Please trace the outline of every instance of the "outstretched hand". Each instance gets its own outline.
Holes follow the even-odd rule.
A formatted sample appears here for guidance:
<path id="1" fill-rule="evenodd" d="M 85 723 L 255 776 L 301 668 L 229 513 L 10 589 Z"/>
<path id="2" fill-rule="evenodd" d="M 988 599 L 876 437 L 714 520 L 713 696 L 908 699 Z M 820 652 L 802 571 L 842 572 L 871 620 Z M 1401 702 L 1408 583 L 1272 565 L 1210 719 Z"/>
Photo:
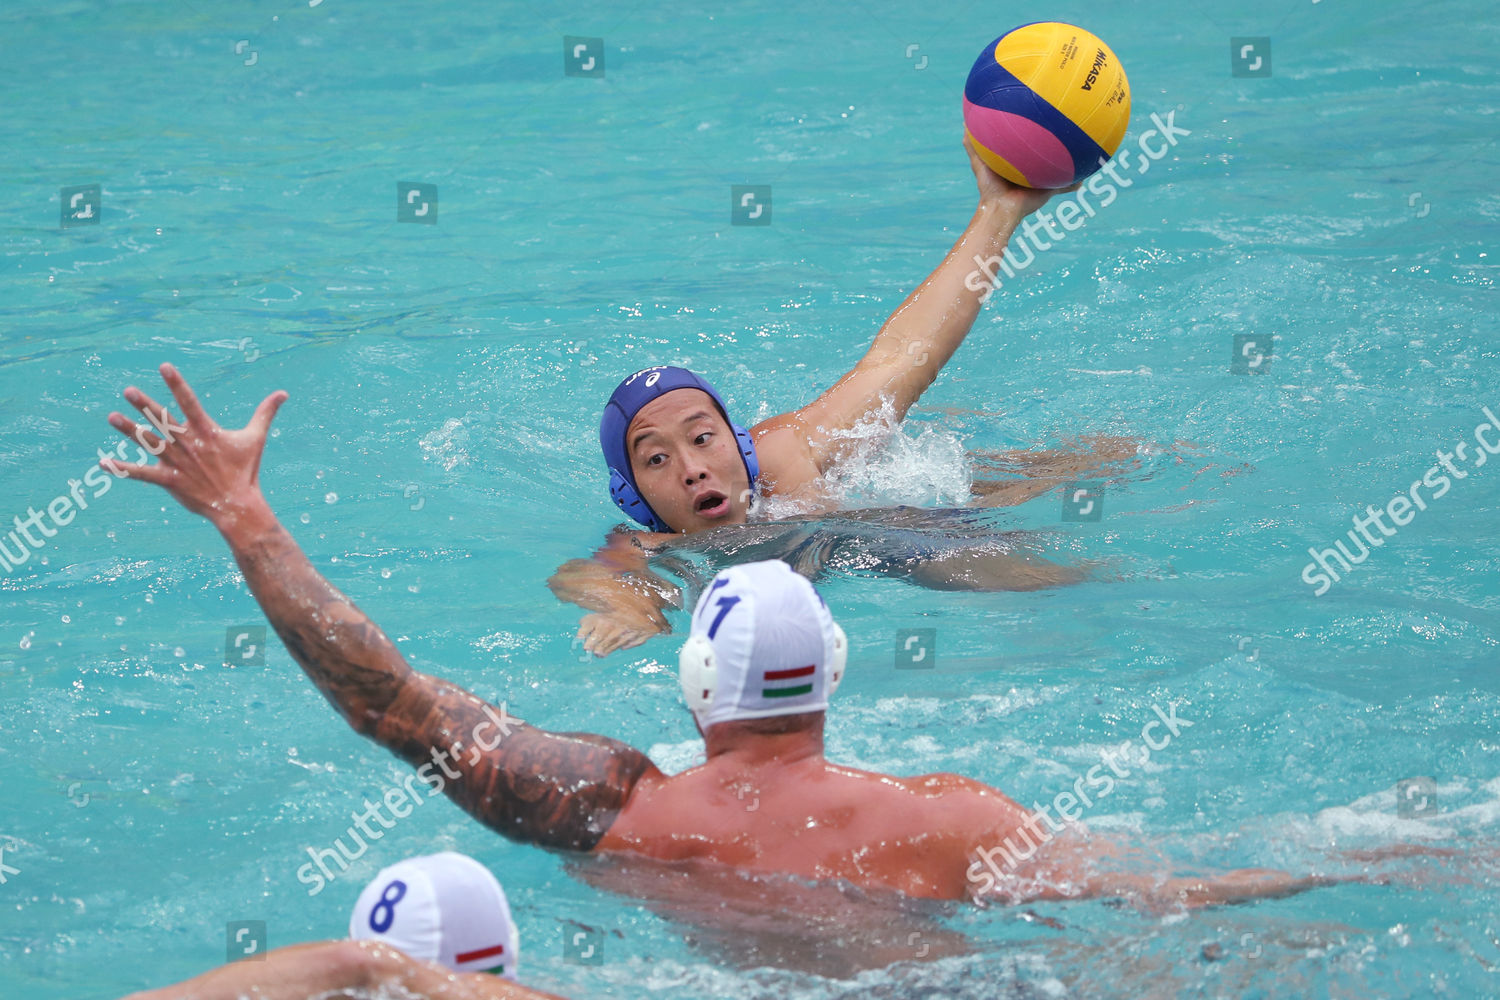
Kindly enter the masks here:
<path id="1" fill-rule="evenodd" d="M 112 459 L 103 459 L 100 466 L 117 475 L 160 485 L 188 510 L 206 517 L 218 525 L 221 519 L 259 497 L 259 465 L 271 421 L 289 394 L 281 389 L 261 401 L 247 425 L 239 430 L 225 430 L 206 414 L 190 386 L 172 364 L 163 364 L 159 370 L 184 418 L 181 422 L 173 418 L 169 411 L 135 386 L 127 387 L 123 395 L 150 423 L 139 424 L 116 411 L 109 414 L 108 423 L 159 459 L 156 465 L 120 463 Z"/>
<path id="2" fill-rule="evenodd" d="M 1054 195 L 1078 190 L 1082 182 L 1066 188 L 1050 189 L 1035 189 L 1017 185 L 1000 176 L 980 158 L 967 134 L 962 142 L 968 154 L 982 203 L 1005 206 L 1016 214 L 1016 218 L 1022 218 L 1039 209 Z"/>

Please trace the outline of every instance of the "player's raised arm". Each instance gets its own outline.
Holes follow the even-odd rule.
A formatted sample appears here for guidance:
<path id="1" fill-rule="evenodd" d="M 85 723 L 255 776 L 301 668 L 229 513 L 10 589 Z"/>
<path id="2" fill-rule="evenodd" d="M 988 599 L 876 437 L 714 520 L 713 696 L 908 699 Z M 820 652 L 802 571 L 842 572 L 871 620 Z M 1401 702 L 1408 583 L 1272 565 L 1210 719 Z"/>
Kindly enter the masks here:
<path id="1" fill-rule="evenodd" d="M 1024 188 L 1005 181 L 982 162 L 965 141 L 981 198 L 968 226 L 941 263 L 888 318 L 862 359 L 841 379 L 811 403 L 798 410 L 766 420 L 754 429 L 759 448 L 781 451 L 790 447 L 810 460 L 822 474 L 838 459 L 839 432 L 849 429 L 888 398 L 898 422 L 934 380 L 963 341 L 977 317 L 989 285 L 983 279 L 975 281 L 976 259 L 998 258 L 1018 225 L 1025 217 L 1042 206 L 1056 191 Z"/>
<path id="2" fill-rule="evenodd" d="M 162 431 L 161 437 L 118 413 L 110 413 L 110 424 L 159 456 L 156 465 L 111 465 L 116 474 L 160 485 L 189 510 L 207 517 L 225 538 L 252 591 L 279 637 L 312 681 L 354 729 L 416 766 L 423 780 L 438 785 L 465 810 L 509 838 L 559 849 L 592 850 L 642 774 L 654 770 L 646 756 L 616 741 L 588 734 L 550 734 L 508 716 L 454 684 L 413 671 L 380 628 L 317 572 L 273 514 L 259 487 L 258 469 L 270 422 L 287 395 L 279 391 L 263 400 L 246 428 L 227 431 L 207 416 L 189 386 L 170 364 L 160 369 L 186 419 L 178 424 L 163 407 L 133 386 L 124 397 Z"/>

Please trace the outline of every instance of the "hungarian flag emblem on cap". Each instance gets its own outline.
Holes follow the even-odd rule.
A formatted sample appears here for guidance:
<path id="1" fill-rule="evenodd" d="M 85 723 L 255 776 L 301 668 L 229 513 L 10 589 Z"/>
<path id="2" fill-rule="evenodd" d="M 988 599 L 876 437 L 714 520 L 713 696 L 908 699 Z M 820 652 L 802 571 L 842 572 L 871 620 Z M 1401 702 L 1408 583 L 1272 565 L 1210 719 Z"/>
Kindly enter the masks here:
<path id="1" fill-rule="evenodd" d="M 762 673 L 765 686 L 762 691 L 762 697 L 769 698 L 792 697 L 812 693 L 813 687 L 811 679 L 815 671 L 814 664 L 802 667 L 777 670 L 769 670 Z"/>
<path id="2" fill-rule="evenodd" d="M 500 958 L 505 950 L 503 944 L 497 944 L 492 946 L 458 954 L 455 957 L 456 963 L 460 965 L 483 959 Z M 505 968 L 503 962 L 486 970 L 489 974 L 500 975 L 505 975 Z"/>

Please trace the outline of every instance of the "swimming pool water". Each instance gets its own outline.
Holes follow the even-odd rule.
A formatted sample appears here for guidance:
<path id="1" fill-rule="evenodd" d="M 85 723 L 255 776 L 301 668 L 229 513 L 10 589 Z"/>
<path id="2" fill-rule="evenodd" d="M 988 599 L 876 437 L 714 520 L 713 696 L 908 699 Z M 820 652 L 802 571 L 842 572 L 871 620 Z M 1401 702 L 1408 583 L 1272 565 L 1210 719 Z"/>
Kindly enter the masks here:
<path id="1" fill-rule="evenodd" d="M 619 521 L 604 492 L 596 410 L 620 376 L 657 362 L 705 372 L 745 423 L 802 405 L 851 367 L 895 305 L 939 262 L 973 211 L 974 187 L 960 144 L 959 88 L 978 49 L 1012 24 L 1052 18 L 1083 23 L 1115 48 L 1134 87 L 1131 143 L 1168 112 L 1192 134 L 998 294 L 889 449 L 862 455 L 844 479 L 853 503 L 961 504 L 975 472 L 964 452 L 1056 445 L 1089 432 L 1141 438 L 1141 467 L 1105 486 L 1101 521 L 1064 523 L 1057 492 L 996 516 L 1062 561 L 1103 563 L 1095 581 L 1040 593 L 954 594 L 837 570 L 820 587 L 851 639 L 851 668 L 828 721 L 830 758 L 905 774 L 951 769 L 990 782 L 1024 803 L 1049 800 L 1168 705 L 1193 724 L 1085 815 L 1095 829 L 1148 840 L 1182 863 L 1355 871 L 1338 853 L 1413 843 L 1457 849 L 1457 858 L 1384 863 L 1398 880 L 1168 918 L 1095 903 L 927 912 L 911 959 L 846 978 L 737 966 L 632 900 L 591 887 L 560 858 L 501 840 L 440 799 L 400 822 L 316 896 L 296 876 L 308 853 L 346 835 L 351 813 L 406 772 L 344 726 L 272 636 L 261 664 L 225 666 L 226 640 L 265 623 L 213 529 L 149 487 L 118 482 L 0 581 L 0 997 L 110 997 L 187 977 L 224 961 L 227 923 L 263 920 L 270 947 L 340 935 L 362 883 L 398 856 L 465 850 L 497 872 L 521 925 L 523 981 L 570 996 L 1495 996 L 1500 789 L 1497 468 L 1454 460 L 1464 474 L 1320 597 L 1302 577 L 1309 553 L 1346 538 L 1351 516 L 1401 495 L 1500 406 L 1495 289 L 1497 26 L 1488 4 L 1335 4 L 941 5 L 446 4 L 65 2 L 0 8 L 7 91 L 0 329 L 0 463 L 8 521 L 65 494 L 115 436 L 103 421 L 127 383 L 158 392 L 157 364 L 173 361 L 224 423 L 241 423 L 267 392 L 289 389 L 261 474 L 272 504 L 318 567 L 390 633 L 416 668 L 451 678 L 535 724 L 627 739 L 671 770 L 691 764 L 697 743 L 675 686 L 676 636 L 595 662 L 572 641 L 579 610 L 556 602 L 543 581 Z M 771 185 L 771 225 L 731 226 L 727 203 L 731 184 Z M 396 222 L 397 183 L 437 185 L 436 225 Z M 603 38 L 603 78 L 565 75 L 563 37 Z M 100 185 L 99 223 L 61 227 L 62 187 Z M 1271 76 L 1233 76 L 1234 37 L 1270 38 Z M 903 635 L 930 628 L 931 668 L 897 668 Z M 917 952 L 941 931 L 966 934 L 973 951 L 929 963 Z M 1265 373 L 1231 371 L 1236 335 L 1270 347 Z M 564 941 L 578 927 L 600 935 L 601 964 L 569 962 Z M 857 932 L 818 945 L 858 953 Z"/>

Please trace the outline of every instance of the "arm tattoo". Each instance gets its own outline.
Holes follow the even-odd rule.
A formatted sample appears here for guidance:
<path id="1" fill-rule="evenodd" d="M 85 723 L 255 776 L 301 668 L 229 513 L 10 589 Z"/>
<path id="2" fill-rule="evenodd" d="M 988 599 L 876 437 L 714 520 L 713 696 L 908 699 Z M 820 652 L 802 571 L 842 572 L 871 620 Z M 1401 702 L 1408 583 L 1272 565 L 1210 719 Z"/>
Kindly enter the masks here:
<path id="1" fill-rule="evenodd" d="M 280 524 L 252 539 L 229 538 L 234 555 L 254 595 L 285 646 L 322 693 L 356 731 L 380 743 L 417 768 L 423 780 L 439 785 L 464 810 L 510 839 L 556 849 L 587 851 L 596 846 L 628 799 L 638 779 L 653 767 L 645 755 L 618 741 L 591 734 L 552 734 L 504 715 L 456 685 L 413 671 L 385 634 L 349 600 L 317 572 Z"/>
<path id="2" fill-rule="evenodd" d="M 454 684 L 414 672 L 376 732 L 376 739 L 418 770 L 422 778 L 440 786 L 455 803 L 506 838 L 555 849 L 583 851 L 593 850 L 625 805 L 636 783 L 653 765 L 645 755 L 621 742 L 594 734 L 546 732 L 500 712 Z"/>

